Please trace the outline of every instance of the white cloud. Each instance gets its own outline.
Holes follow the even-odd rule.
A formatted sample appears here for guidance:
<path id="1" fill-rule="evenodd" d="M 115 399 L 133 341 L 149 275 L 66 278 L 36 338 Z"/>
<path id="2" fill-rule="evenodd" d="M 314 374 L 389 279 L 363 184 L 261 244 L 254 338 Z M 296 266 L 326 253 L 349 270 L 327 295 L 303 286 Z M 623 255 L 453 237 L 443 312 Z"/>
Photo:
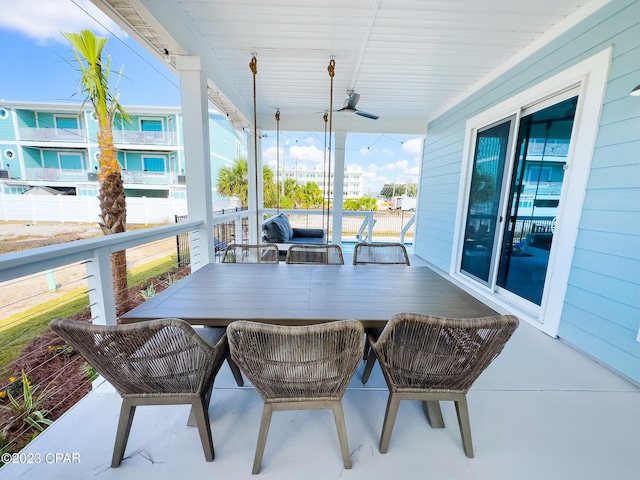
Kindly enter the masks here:
<path id="1" fill-rule="evenodd" d="M 302 161 L 309 161 L 317 163 L 320 163 L 324 161 L 324 156 L 323 151 L 315 146 L 316 145 L 306 146 L 295 145 L 290 148 L 288 153 L 287 158 L 292 160 L 296 159 Z"/>
<path id="2" fill-rule="evenodd" d="M 394 163 L 389 163 L 380 168 L 380 170 L 386 170 L 400 172 L 408 168 L 409 161 L 407 160 L 400 160 Z"/>
<path id="3" fill-rule="evenodd" d="M 278 156 L 277 157 L 278 150 L 276 146 L 271 146 L 264 150 L 263 151 L 263 161 L 265 161 L 268 163 L 272 162 L 274 165 L 277 160 Z M 282 149 L 280 149 L 280 159 L 282 159 Z"/>
<path id="4" fill-rule="evenodd" d="M 359 149 L 359 155 L 362 156 L 367 156 L 371 155 L 372 152 L 371 152 L 370 148 L 369 148 L 364 147 Z"/>
<path id="5" fill-rule="evenodd" d="M 0 27 L 10 30 L 19 32 L 45 45 L 48 41 L 66 42 L 60 31 L 77 32 L 83 29 L 88 29 L 99 35 L 105 35 L 114 34 L 121 38 L 126 38 L 127 34 L 94 5 L 88 0 L 75 0 L 75 3 L 69 0 L 0 0 Z"/>
<path id="6" fill-rule="evenodd" d="M 406 141 L 402 144 L 402 150 L 403 152 L 415 155 L 420 155 L 422 149 L 422 145 L 423 139 L 420 137 L 418 137 L 413 139 Z"/>

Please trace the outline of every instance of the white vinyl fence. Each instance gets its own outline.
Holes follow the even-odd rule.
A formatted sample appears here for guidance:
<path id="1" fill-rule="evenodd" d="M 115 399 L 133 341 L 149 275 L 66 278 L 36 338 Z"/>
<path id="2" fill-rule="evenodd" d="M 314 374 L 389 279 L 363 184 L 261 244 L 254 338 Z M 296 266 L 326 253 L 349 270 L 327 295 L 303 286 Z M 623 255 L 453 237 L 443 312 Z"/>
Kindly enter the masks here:
<path id="1" fill-rule="evenodd" d="M 31 195 L 9 194 L 0 193 L 0 221 L 57 222 L 66 222 L 75 223 L 96 222 L 99 214 L 99 203 L 96 197 L 56 195 Z M 155 224 L 174 223 L 174 215 L 187 215 L 187 203 L 185 199 L 139 197 L 127 197 L 126 201 L 127 205 L 127 224 Z"/>

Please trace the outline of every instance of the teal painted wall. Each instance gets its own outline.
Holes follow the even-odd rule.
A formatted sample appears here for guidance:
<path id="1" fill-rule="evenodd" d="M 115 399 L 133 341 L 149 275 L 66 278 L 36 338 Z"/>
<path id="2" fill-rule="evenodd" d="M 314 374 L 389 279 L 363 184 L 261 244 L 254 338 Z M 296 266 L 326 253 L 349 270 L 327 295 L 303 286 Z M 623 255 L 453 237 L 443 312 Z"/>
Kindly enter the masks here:
<path id="1" fill-rule="evenodd" d="M 211 178 L 213 189 L 216 186 L 220 170 L 237 159 L 237 146 L 239 138 L 237 133 L 232 127 L 224 116 L 218 115 L 210 115 L 209 130 L 210 137 L 211 163 Z M 219 200 L 225 198 L 214 193 L 214 199 Z"/>
<path id="2" fill-rule="evenodd" d="M 615 0 L 610 3 L 463 102 L 429 123 L 423 160 L 415 253 L 448 272 L 450 266 L 466 120 L 612 45 L 612 61 L 599 126 L 558 336 L 640 383 L 640 343 L 636 341 L 640 323 L 640 98 L 627 95 L 640 81 L 640 1 Z"/>
<path id="3" fill-rule="evenodd" d="M 4 112 L 4 115 L 0 115 L 0 140 L 5 141 L 15 141 L 16 139 L 15 131 L 13 121 L 13 112 L 10 108 L 5 108 L 0 105 L 0 113 Z"/>
<path id="4" fill-rule="evenodd" d="M 36 126 L 36 116 L 34 111 L 28 110 L 17 110 L 16 113 L 18 123 L 18 127 L 22 127 L 35 128 Z"/>
<path id="5" fill-rule="evenodd" d="M 41 159 L 40 150 L 35 148 L 23 148 L 23 153 L 25 168 L 38 168 L 42 167 Z"/>

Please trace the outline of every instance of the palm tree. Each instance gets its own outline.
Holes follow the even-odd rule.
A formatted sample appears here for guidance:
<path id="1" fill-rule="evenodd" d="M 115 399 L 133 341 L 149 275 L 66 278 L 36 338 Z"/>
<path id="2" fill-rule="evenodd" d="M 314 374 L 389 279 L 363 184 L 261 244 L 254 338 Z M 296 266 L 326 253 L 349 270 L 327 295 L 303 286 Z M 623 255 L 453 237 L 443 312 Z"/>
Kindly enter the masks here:
<path id="1" fill-rule="evenodd" d="M 233 164 L 223 168 L 219 171 L 216 189 L 219 195 L 229 197 L 236 196 L 240 201 L 242 206 L 248 207 L 248 164 L 246 159 L 241 158 L 236 160 Z M 272 170 L 264 164 L 263 169 L 264 197 L 264 205 L 267 207 L 275 207 L 277 194 L 273 180 L 274 175 Z"/>
<path id="2" fill-rule="evenodd" d="M 93 105 L 99 125 L 98 137 L 99 153 L 99 201 L 100 207 L 99 226 L 105 235 L 120 233 L 126 231 L 126 204 L 120 164 L 117 159 L 117 151 L 114 145 L 112 129 L 115 115 L 119 114 L 125 121 L 130 118 L 119 103 L 117 92 L 112 92 L 109 87 L 109 80 L 111 57 L 107 57 L 106 66 L 102 60 L 102 52 L 108 39 L 104 37 L 96 37 L 90 30 L 83 30 L 79 33 L 62 33 L 72 46 L 79 66 L 79 89 Z M 126 257 L 126 250 L 112 253 L 111 260 L 112 275 L 114 283 L 115 301 L 118 313 L 126 311 L 128 304 Z"/>

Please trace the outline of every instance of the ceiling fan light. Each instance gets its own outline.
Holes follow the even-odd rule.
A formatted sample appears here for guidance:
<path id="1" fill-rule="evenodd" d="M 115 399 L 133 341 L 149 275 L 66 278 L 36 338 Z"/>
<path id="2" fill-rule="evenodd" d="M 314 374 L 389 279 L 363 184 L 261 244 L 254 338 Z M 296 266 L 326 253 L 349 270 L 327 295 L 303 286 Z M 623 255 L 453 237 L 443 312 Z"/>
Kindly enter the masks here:
<path id="1" fill-rule="evenodd" d="M 639 84 L 631 91 L 629 95 L 634 96 L 640 96 L 640 84 Z"/>

